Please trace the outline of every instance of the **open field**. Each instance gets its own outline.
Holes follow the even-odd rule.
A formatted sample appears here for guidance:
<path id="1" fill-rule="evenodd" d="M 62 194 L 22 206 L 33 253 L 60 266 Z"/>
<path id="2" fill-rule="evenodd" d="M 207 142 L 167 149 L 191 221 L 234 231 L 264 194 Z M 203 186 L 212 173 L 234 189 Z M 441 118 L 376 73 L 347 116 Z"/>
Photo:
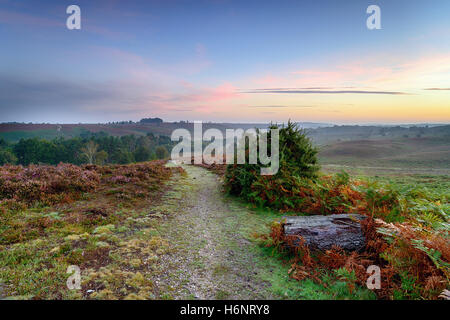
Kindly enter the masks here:
<path id="1" fill-rule="evenodd" d="M 337 167 L 342 166 L 343 169 L 353 171 L 357 170 L 380 171 L 403 172 L 407 171 L 420 173 L 447 174 L 450 168 L 450 138 L 403 138 L 401 139 L 365 140 L 358 140 L 332 143 L 321 146 L 319 156 L 321 163 L 327 168 Z"/>

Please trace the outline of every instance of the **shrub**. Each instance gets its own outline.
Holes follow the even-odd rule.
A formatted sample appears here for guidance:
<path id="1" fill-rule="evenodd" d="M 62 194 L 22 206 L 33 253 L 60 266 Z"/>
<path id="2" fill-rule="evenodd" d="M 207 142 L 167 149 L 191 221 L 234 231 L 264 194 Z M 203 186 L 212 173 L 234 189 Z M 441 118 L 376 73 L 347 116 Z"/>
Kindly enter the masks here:
<path id="1" fill-rule="evenodd" d="M 311 141 L 307 136 L 305 132 L 294 123 L 288 122 L 287 126 L 271 126 L 271 129 L 279 128 L 279 134 L 280 166 L 277 174 L 270 176 L 263 176 L 260 174 L 261 164 L 248 164 L 248 161 L 242 165 L 236 164 L 228 166 L 225 176 L 225 186 L 227 191 L 231 194 L 242 197 L 249 201 L 260 205 L 269 206 L 278 209 L 282 209 L 286 207 L 295 207 L 291 197 L 293 193 L 297 193 L 307 181 L 316 179 L 318 171 L 317 149 L 313 146 Z M 246 149 L 247 158 L 249 153 L 247 144 Z M 300 198 L 295 201 L 302 201 Z M 270 132 L 268 138 L 270 142 Z"/>

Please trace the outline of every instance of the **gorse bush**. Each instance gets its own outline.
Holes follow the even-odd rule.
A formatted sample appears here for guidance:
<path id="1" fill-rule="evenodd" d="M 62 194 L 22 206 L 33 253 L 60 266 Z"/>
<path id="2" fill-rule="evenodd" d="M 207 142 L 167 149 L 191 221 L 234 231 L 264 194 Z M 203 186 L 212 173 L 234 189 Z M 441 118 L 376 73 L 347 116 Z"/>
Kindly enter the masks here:
<path id="1" fill-rule="evenodd" d="M 231 194 L 242 197 L 248 201 L 255 203 L 262 206 L 269 206 L 277 209 L 281 209 L 285 207 L 296 207 L 284 194 L 298 189 L 305 181 L 317 179 L 318 170 L 317 149 L 313 146 L 311 141 L 307 136 L 305 132 L 294 123 L 288 122 L 287 126 L 271 126 L 271 129 L 279 128 L 279 159 L 280 163 L 278 172 L 274 175 L 270 176 L 265 176 L 261 175 L 262 164 L 258 162 L 257 164 L 248 164 L 249 151 L 248 145 L 246 145 L 246 164 L 236 164 L 228 166 L 225 176 L 225 188 Z M 270 153 L 270 140 L 271 138 L 269 130 L 268 137 L 268 145 Z"/>

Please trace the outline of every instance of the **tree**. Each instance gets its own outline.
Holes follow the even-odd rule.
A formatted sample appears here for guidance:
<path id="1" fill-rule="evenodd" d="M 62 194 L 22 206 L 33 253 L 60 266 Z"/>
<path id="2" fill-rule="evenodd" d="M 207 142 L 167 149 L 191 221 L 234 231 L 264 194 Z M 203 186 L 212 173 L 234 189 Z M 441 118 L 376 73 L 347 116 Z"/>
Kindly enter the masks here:
<path id="1" fill-rule="evenodd" d="M 279 142 L 280 146 L 280 167 L 283 168 L 292 175 L 304 178 L 315 178 L 319 169 L 317 156 L 318 150 L 313 145 L 311 139 L 307 136 L 306 132 L 298 127 L 298 125 L 289 121 L 287 125 L 280 128 L 279 136 L 280 140 Z"/>
<path id="2" fill-rule="evenodd" d="M 165 159 L 169 157 L 169 153 L 166 147 L 162 146 L 158 146 L 155 151 L 156 157 L 159 159 Z"/>
<path id="3" fill-rule="evenodd" d="M 126 150 L 122 149 L 117 149 L 114 153 L 112 157 L 112 159 L 114 163 L 123 164 L 128 164 L 134 162 L 134 157 L 132 153 Z"/>
<path id="4" fill-rule="evenodd" d="M 228 165 L 225 177 L 225 186 L 229 193 L 240 196 L 247 197 L 254 193 L 255 186 L 264 184 L 263 180 L 274 179 L 274 184 L 280 184 L 280 187 L 287 188 L 286 181 L 306 179 L 316 179 L 319 168 L 317 156 L 318 150 L 313 146 L 311 141 L 307 136 L 304 130 L 300 129 L 296 124 L 289 121 L 287 126 L 278 127 L 279 131 L 279 152 L 280 166 L 278 172 L 273 176 L 261 176 L 260 174 L 262 165 L 258 162 L 257 164 L 248 164 L 248 144 L 246 152 L 247 155 L 246 164 L 238 165 L 240 164 Z M 277 126 L 271 126 L 271 130 L 277 128 Z M 267 137 L 270 139 L 270 130 Z"/>
<path id="5" fill-rule="evenodd" d="M 151 156 L 151 152 L 149 148 L 145 146 L 142 146 L 137 148 L 134 154 L 135 161 L 138 162 L 142 162 L 147 161 L 149 160 Z"/>
<path id="6" fill-rule="evenodd" d="M 97 165 L 101 165 L 105 164 L 105 163 L 108 158 L 108 153 L 106 151 L 102 150 L 95 154 L 95 162 Z"/>
<path id="7" fill-rule="evenodd" d="M 156 141 L 155 141 L 154 137 L 149 136 L 147 135 L 148 136 L 143 136 L 138 138 L 136 144 L 138 148 L 141 147 L 145 147 L 149 149 L 152 149 L 155 145 Z"/>
<path id="8" fill-rule="evenodd" d="M 14 164 L 17 162 L 17 158 L 11 151 L 7 150 L 0 150 L 0 165 L 10 164 Z"/>
<path id="9" fill-rule="evenodd" d="M 126 135 L 120 137 L 120 140 L 123 148 L 125 148 L 130 152 L 134 152 L 136 149 L 136 137 L 133 135 Z"/>
<path id="10" fill-rule="evenodd" d="M 88 164 L 93 164 L 95 160 L 95 156 L 97 152 L 98 148 L 98 144 L 96 143 L 92 140 L 91 140 L 84 145 L 86 146 L 81 149 L 82 154 L 87 160 Z"/>
<path id="11" fill-rule="evenodd" d="M 57 145 L 51 141 L 41 140 L 35 138 L 31 139 L 21 139 L 18 143 L 14 145 L 13 150 L 18 159 L 18 163 L 24 165 L 28 165 L 32 163 L 38 164 L 36 163 L 57 164 L 60 159 L 59 151 Z"/>
<path id="12" fill-rule="evenodd" d="M 0 138 L 0 147 L 4 147 L 8 146 L 8 143 L 2 138 Z"/>
<path id="13" fill-rule="evenodd" d="M 140 120 L 140 123 L 154 123 L 158 124 L 163 123 L 163 120 L 159 118 L 144 118 Z"/>

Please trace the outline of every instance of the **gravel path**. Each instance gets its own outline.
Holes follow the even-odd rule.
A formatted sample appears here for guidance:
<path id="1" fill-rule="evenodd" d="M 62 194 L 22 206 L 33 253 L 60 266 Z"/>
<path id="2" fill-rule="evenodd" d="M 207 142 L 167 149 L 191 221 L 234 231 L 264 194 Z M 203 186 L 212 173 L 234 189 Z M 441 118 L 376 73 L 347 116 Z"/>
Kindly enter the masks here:
<path id="1" fill-rule="evenodd" d="M 241 204 L 224 197 L 219 178 L 214 174 L 202 168 L 191 166 L 184 166 L 188 176 L 172 182 L 172 192 L 167 194 L 160 209 L 169 217 L 162 225 L 160 229 L 173 248 L 173 253 L 163 258 L 164 272 L 159 275 L 156 284 L 161 288 L 161 292 L 170 292 L 170 298 L 181 299 L 269 299 L 274 298 L 270 292 L 270 285 L 259 276 L 272 270 L 262 270 L 257 262 L 260 258 L 250 235 L 252 231 L 267 227 L 267 219 L 251 212 Z"/>

